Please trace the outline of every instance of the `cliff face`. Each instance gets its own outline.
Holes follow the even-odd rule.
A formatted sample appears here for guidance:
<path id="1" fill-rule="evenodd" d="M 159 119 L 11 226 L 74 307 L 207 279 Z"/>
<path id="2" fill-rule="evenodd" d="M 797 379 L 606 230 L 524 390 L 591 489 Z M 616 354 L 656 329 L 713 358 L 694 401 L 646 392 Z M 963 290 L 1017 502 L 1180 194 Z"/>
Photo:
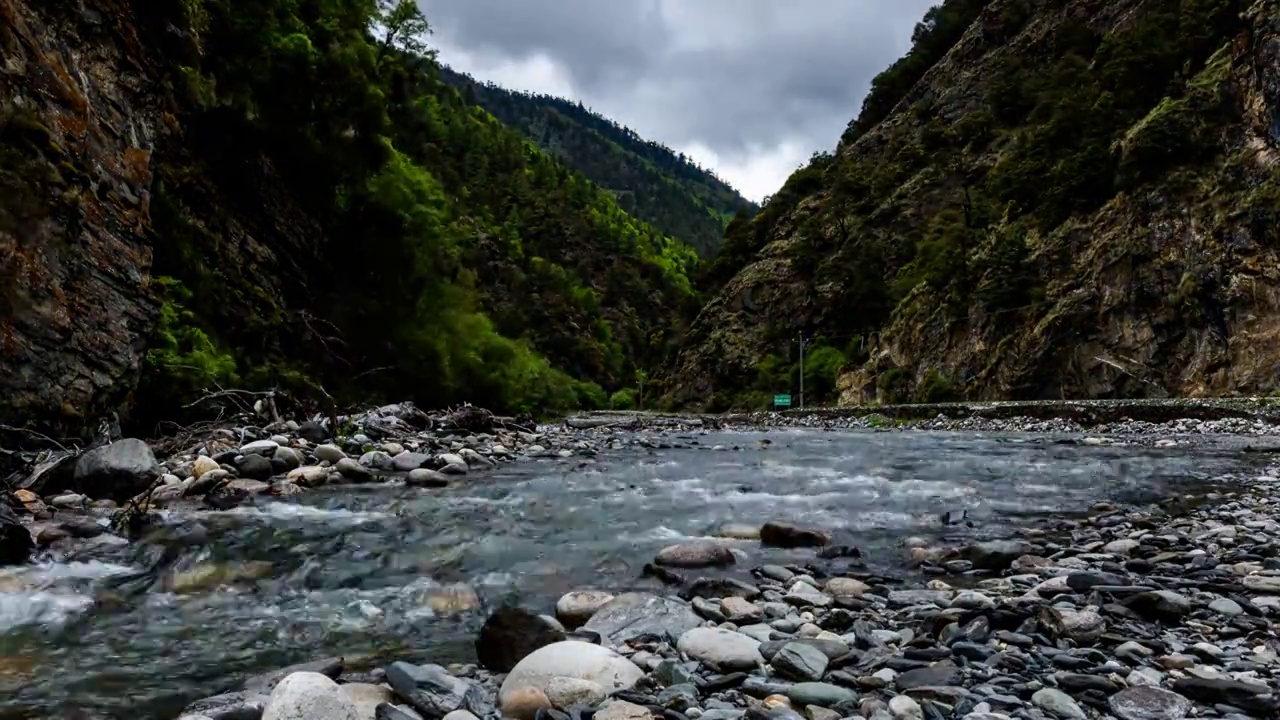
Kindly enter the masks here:
<path id="1" fill-rule="evenodd" d="M 761 363 L 801 332 L 843 352 L 837 388 L 841 403 L 914 400 L 1198 396 L 1272 392 L 1280 375 L 1280 41 L 1280 3 L 1270 0 L 1237 3 L 1070 0 L 1062 3 L 995 0 L 880 122 L 790 179 L 779 207 L 766 207 L 752 230 L 765 243 L 699 316 L 675 371 L 674 402 L 728 405 L 759 381 Z"/>
<path id="2" fill-rule="evenodd" d="M 298 206 L 268 163 L 229 182 L 201 160 L 200 133 L 189 132 L 181 105 L 159 64 L 160 53 L 190 51 L 190 38 L 174 27 L 154 28 L 125 0 L 45 4 L 16 0 L 0 8 L 0 44 L 8 61 L 0 70 L 0 142 L 12 169 L 3 180 L 10 191 L 0 211 L 0 271 L 6 291 L 0 313 L 0 420 L 17 425 L 35 424 L 72 432 L 108 413 L 130 407 L 149 344 L 155 340 L 163 297 L 153 278 L 179 274 L 197 296 L 203 322 L 219 329 L 232 347 L 309 349 L 297 329 L 299 312 L 313 298 L 306 281 L 315 274 L 324 233 Z"/>
<path id="3" fill-rule="evenodd" d="M 159 135 L 165 132 L 166 114 L 152 90 L 138 34 L 119 20 L 129 12 L 112 3 L 101 3 L 98 11 L 81 11 L 63 2 L 39 9 L 24 0 L 13 0 L 0 6 L 0 151 L 3 155 L 0 195 L 0 377 L 4 378 L 0 401 L 0 422 L 15 423 L 33 418 L 72 425 L 105 412 L 122 400 L 138 377 L 143 346 L 159 307 L 148 288 L 151 160 Z"/>

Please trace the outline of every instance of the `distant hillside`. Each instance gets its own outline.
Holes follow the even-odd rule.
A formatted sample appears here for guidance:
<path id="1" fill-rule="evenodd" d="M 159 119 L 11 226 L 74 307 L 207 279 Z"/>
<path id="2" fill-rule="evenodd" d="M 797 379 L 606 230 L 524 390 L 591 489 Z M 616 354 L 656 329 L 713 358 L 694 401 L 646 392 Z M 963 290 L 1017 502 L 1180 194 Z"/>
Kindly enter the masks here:
<path id="1" fill-rule="evenodd" d="M 635 132 L 570 101 L 561 98 L 512 91 L 442 67 L 442 80 L 458 88 L 464 96 L 553 154 L 615 196 L 622 209 L 667 234 L 684 241 L 704 257 L 716 253 L 722 242 L 726 225 L 738 212 L 754 213 L 756 206 L 711 172 L 698 166 L 689 158 L 658 143 L 641 138 Z"/>

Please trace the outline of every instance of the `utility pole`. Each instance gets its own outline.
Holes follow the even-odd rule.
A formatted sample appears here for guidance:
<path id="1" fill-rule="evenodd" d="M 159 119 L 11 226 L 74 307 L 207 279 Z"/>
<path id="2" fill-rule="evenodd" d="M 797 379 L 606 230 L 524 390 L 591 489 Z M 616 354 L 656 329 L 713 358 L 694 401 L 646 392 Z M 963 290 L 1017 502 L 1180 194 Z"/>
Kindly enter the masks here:
<path id="1" fill-rule="evenodd" d="M 798 409 L 804 410 L 804 351 L 809 339 L 802 335 L 798 335 L 799 353 L 800 374 L 799 383 Z"/>

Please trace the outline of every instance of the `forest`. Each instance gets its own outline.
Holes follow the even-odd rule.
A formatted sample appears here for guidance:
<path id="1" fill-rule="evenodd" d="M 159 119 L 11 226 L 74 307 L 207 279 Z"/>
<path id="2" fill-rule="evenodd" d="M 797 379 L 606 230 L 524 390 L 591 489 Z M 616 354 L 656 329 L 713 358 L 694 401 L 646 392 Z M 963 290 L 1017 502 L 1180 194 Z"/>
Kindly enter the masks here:
<path id="1" fill-rule="evenodd" d="M 168 0 L 148 16 L 153 25 L 189 28 L 185 46 L 165 49 L 165 76 L 181 103 L 187 153 L 172 155 L 160 169 L 154 208 L 154 273 L 164 306 L 135 400 L 149 418 L 169 416 L 205 387 L 275 385 L 345 401 L 411 398 L 427 407 L 465 401 L 511 413 L 543 413 L 630 403 L 633 385 L 670 356 L 698 305 L 691 279 L 699 260 L 689 244 L 628 213 L 613 196 L 469 101 L 446 81 L 430 47 L 427 21 L 409 0 L 269 0 L 251 4 L 222 0 Z M 302 269 L 311 283 L 333 289 L 296 304 L 290 318 L 258 312 L 265 304 L 225 269 L 204 262 L 209 248 L 229 241 L 210 228 L 192 197 L 260 191 L 266 163 L 324 240 L 317 252 L 327 260 Z"/>

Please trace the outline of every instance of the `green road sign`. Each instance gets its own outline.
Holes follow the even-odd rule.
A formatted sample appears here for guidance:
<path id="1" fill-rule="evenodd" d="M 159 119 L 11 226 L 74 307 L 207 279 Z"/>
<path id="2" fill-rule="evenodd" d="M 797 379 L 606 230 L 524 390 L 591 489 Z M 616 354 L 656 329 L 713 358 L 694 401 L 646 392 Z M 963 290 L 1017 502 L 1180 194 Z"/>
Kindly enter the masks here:
<path id="1" fill-rule="evenodd" d="M 775 407 L 790 407 L 792 403 L 790 394 L 777 394 L 774 398 Z"/>

